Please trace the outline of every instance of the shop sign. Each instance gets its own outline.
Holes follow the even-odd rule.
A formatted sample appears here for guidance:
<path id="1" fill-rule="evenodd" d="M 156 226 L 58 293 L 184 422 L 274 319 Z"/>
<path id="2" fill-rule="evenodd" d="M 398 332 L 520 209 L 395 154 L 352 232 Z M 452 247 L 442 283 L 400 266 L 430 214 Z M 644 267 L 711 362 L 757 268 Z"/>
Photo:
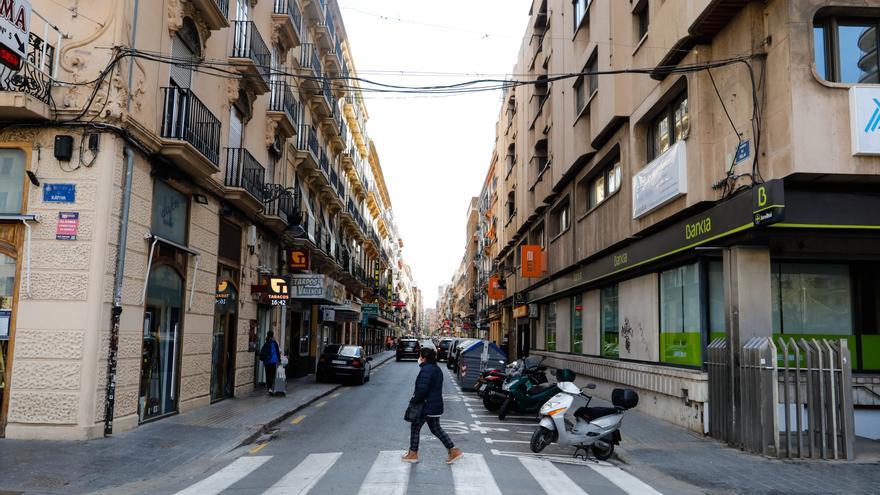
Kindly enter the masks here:
<path id="1" fill-rule="evenodd" d="M 526 295 L 524 292 L 519 292 L 514 294 L 513 301 L 514 306 L 522 306 L 527 304 L 527 300 Z"/>
<path id="2" fill-rule="evenodd" d="M 500 276 L 494 275 L 489 278 L 488 284 L 488 295 L 490 299 L 496 300 L 500 300 L 506 298 L 506 293 L 505 289 L 501 288 Z"/>
<path id="3" fill-rule="evenodd" d="M 527 278 L 541 278 L 546 270 L 545 254 L 541 246 L 537 245 L 524 245 L 521 247 L 522 273 L 522 277 Z"/>
<path id="4" fill-rule="evenodd" d="M 880 87 L 862 86 L 854 86 L 849 89 L 850 111 L 850 124 L 853 155 L 880 155 Z"/>
<path id="5" fill-rule="evenodd" d="M 67 183 L 51 184 L 53 183 L 43 183 L 43 203 L 74 203 L 76 200 L 76 185 Z"/>
<path id="6" fill-rule="evenodd" d="M 538 304 L 528 304 L 529 316 L 530 318 L 537 319 L 539 316 L 539 308 Z"/>
<path id="7" fill-rule="evenodd" d="M 784 191 L 784 182 L 780 179 L 776 179 L 759 185 L 753 189 L 753 205 L 754 223 L 756 226 L 769 225 L 780 222 L 784 219 L 785 210 Z"/>
<path id="8" fill-rule="evenodd" d="M 291 249 L 287 251 L 288 265 L 289 270 L 294 271 L 304 271 L 310 269 L 310 252 L 306 249 Z"/>
<path id="9" fill-rule="evenodd" d="M 289 276 L 289 283 L 290 295 L 292 298 L 305 299 L 321 299 L 325 298 L 326 291 L 325 282 L 325 276 L 318 274 L 294 274 Z"/>
<path id="10" fill-rule="evenodd" d="M 0 340 L 9 340 L 10 328 L 11 314 L 11 310 L 7 309 L 0 309 Z"/>
<path id="11" fill-rule="evenodd" d="M 322 307 L 322 321 L 327 322 L 335 322 L 336 316 L 336 311 L 331 308 Z"/>
<path id="12" fill-rule="evenodd" d="M 378 304 L 362 304 L 361 309 L 363 316 L 379 316 L 379 308 Z"/>
<path id="13" fill-rule="evenodd" d="M 79 212 L 59 212 L 56 228 L 56 240 L 72 241 L 77 239 L 79 219 Z"/>
<path id="14" fill-rule="evenodd" d="M 30 29 L 30 24 L 32 9 L 30 3 L 26 0 L 1 0 L 0 5 L 0 43 L 2 47 L 0 51 L 0 63 L 12 69 L 17 70 L 21 69 L 22 61 L 26 58 Z"/>
<path id="15" fill-rule="evenodd" d="M 289 298 L 289 287 L 287 281 L 282 276 L 273 276 L 268 279 L 267 292 L 269 301 L 272 306 L 285 306 Z"/>
<path id="16" fill-rule="evenodd" d="M 181 244 L 186 244 L 186 239 L 188 220 L 188 200 L 185 195 L 161 181 L 156 181 L 154 185 L 151 226 L 152 233 Z"/>
<path id="17" fill-rule="evenodd" d="M 233 302 L 232 295 L 230 289 L 230 285 L 228 281 L 223 280 L 218 283 L 217 289 L 215 295 L 215 305 L 227 305 Z"/>
<path id="18" fill-rule="evenodd" d="M 529 307 L 526 305 L 521 305 L 513 308 L 513 318 L 525 318 L 529 316 Z"/>
<path id="19" fill-rule="evenodd" d="M 632 185 L 633 219 L 638 218 L 654 210 L 687 193 L 687 172 L 686 141 L 682 140 L 677 142 L 663 154 L 655 159 L 633 176 Z"/>

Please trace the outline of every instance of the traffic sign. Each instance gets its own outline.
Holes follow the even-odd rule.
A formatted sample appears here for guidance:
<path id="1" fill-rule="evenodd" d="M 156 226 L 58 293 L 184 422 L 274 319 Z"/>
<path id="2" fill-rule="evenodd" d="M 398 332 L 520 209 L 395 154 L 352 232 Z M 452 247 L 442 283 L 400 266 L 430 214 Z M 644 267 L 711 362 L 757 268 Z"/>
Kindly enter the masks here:
<path id="1" fill-rule="evenodd" d="M 26 58 L 32 9 L 28 0 L 0 0 L 0 63 L 16 70 L 20 69 L 22 61 Z"/>

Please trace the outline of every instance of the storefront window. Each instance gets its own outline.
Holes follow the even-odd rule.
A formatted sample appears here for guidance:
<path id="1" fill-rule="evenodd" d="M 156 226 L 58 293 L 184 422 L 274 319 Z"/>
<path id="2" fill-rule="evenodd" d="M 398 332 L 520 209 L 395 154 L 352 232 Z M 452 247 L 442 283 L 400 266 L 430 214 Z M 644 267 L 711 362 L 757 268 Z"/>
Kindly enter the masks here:
<path id="1" fill-rule="evenodd" d="M 571 325 L 571 352 L 579 354 L 582 353 L 583 327 L 582 297 L 579 295 L 572 298 Z"/>
<path id="2" fill-rule="evenodd" d="M 603 288 L 600 293 L 601 319 L 601 329 L 602 339 L 600 352 L 602 356 L 609 357 L 619 357 L 619 328 L 618 285 Z"/>
<path id="3" fill-rule="evenodd" d="M 184 290 L 183 279 L 177 271 L 169 265 L 161 264 L 151 269 L 144 311 L 142 360 L 139 409 L 141 422 L 173 413 L 177 410 L 178 370 L 182 325 Z"/>
<path id="4" fill-rule="evenodd" d="M 713 261 L 708 264 L 709 302 L 709 318 L 710 340 L 726 337 L 725 304 L 725 295 L 723 271 L 723 264 L 719 261 Z"/>
<path id="5" fill-rule="evenodd" d="M 691 366 L 702 366 L 702 358 L 699 265 L 695 263 L 660 273 L 660 358 L 662 362 Z"/>
<path id="6" fill-rule="evenodd" d="M 545 324 L 545 350 L 550 351 L 556 351 L 556 303 L 554 302 L 547 305 Z"/>
<path id="7" fill-rule="evenodd" d="M 12 331 L 11 324 L 15 283 L 16 259 L 1 253 L 0 254 L 0 411 L 3 411 L 3 400 L 5 389 L 8 383 L 8 371 L 7 366 L 9 347 L 9 341 Z M 0 423 L 2 423 L 2 417 L 0 417 Z"/>
<path id="8" fill-rule="evenodd" d="M 23 151 L 16 149 L 0 149 L 0 214 L 18 214 L 22 213 L 23 201 L 23 194 L 25 170 L 25 155 Z"/>

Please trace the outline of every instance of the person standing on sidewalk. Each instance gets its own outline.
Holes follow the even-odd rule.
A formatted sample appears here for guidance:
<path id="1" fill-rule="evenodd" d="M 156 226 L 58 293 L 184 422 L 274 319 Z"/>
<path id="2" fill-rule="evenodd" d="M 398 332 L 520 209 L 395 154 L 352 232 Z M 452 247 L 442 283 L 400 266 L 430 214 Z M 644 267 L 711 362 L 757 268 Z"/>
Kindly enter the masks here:
<path id="1" fill-rule="evenodd" d="M 414 395 L 410 401 L 410 405 L 424 404 L 421 417 L 411 423 L 410 448 L 402 458 L 404 462 L 416 463 L 419 461 L 418 452 L 421 429 L 426 422 L 431 432 L 441 441 L 448 451 L 447 464 L 452 464 L 463 456 L 462 451 L 455 447 L 452 441 L 440 425 L 440 417 L 444 411 L 442 394 L 443 382 L 443 375 L 436 363 L 437 359 L 436 351 L 431 348 L 423 347 L 420 352 L 419 363 L 420 371 L 416 381 Z"/>
<path id="2" fill-rule="evenodd" d="M 263 362 L 266 375 L 266 381 L 267 393 L 270 395 L 274 393 L 274 387 L 278 364 L 281 359 L 280 350 L 278 345 L 274 338 L 274 332 L 270 330 L 267 333 L 266 340 L 260 351 L 259 359 Z"/>

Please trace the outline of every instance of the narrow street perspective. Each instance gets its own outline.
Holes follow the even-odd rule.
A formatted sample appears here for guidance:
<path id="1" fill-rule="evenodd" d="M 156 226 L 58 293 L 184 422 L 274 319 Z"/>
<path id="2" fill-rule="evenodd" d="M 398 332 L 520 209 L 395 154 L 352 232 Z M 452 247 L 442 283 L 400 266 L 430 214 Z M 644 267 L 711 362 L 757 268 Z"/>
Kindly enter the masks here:
<path id="1" fill-rule="evenodd" d="M 0 495 L 75 494 L 667 494 L 876 494 L 880 482 L 880 1 L 858 0 L 369 0 L 0 0 Z"/>

